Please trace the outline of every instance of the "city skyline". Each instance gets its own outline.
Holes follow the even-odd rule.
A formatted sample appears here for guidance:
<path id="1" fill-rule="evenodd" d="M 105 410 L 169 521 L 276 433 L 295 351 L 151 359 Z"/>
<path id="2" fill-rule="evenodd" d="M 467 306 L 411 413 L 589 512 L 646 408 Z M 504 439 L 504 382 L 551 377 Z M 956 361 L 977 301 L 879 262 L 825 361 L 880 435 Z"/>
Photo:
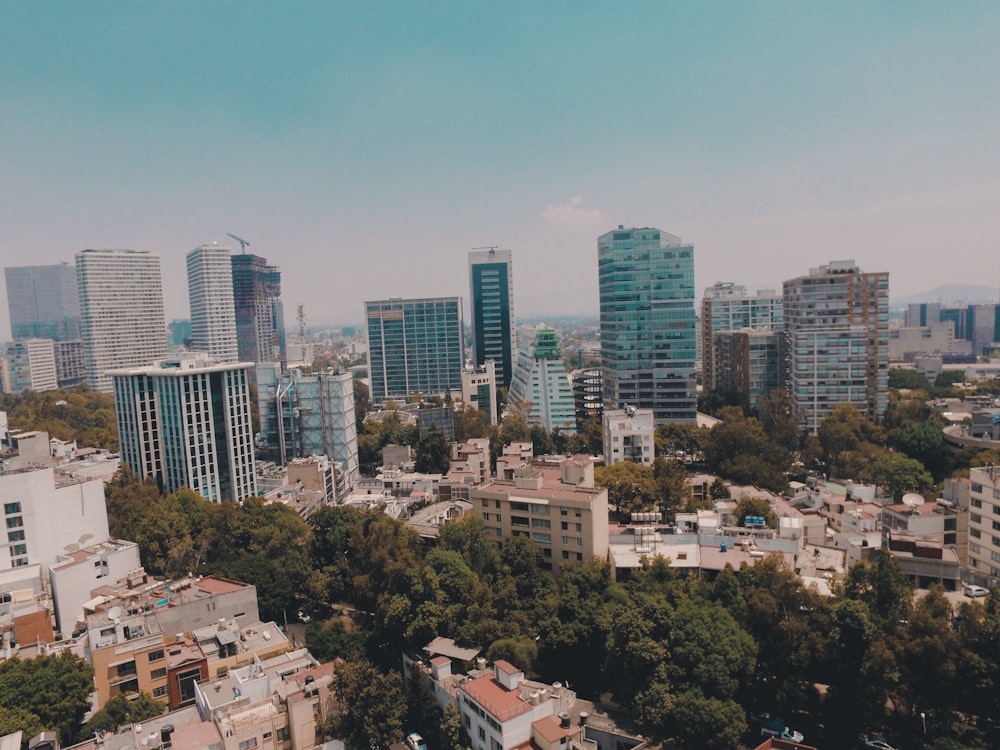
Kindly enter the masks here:
<path id="1" fill-rule="evenodd" d="M 5 101 L 1 260 L 4 266 L 65 262 L 89 246 L 145 249 L 162 258 L 166 319 L 187 317 L 184 256 L 190 248 L 236 233 L 282 270 L 286 305 L 304 304 L 310 323 L 357 322 L 364 298 L 464 295 L 468 249 L 494 244 L 515 254 L 519 317 L 597 312 L 596 237 L 618 225 L 667 227 L 697 245 L 696 289 L 727 280 L 753 288 L 777 286 L 790 269 L 850 256 L 869 269 L 891 272 L 894 298 L 948 283 L 1000 284 L 997 256 L 1000 145 L 993 136 L 1000 103 L 983 93 L 1000 87 L 993 42 L 1000 30 L 1000 7 L 985 4 L 818 7 L 781 3 L 743 7 L 719 4 L 608 7 L 589 3 L 503 6 L 306 4 L 293 11 L 252 3 L 239 8 L 182 2 L 168 6 L 52 4 L 0 6 L 0 79 Z M 962 263 L 912 262 L 960 255 Z M 0 330 L 7 330 L 6 305 L 0 305 Z"/>

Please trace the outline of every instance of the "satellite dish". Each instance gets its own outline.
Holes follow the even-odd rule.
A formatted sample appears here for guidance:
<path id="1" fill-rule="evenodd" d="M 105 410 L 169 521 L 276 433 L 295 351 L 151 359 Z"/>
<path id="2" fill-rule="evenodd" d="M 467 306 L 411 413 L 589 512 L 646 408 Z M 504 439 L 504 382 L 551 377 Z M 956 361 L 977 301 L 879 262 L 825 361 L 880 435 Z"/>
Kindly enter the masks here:
<path id="1" fill-rule="evenodd" d="M 901 500 L 903 504 L 914 508 L 923 505 L 925 501 L 923 497 L 917 493 L 906 493 Z"/>
<path id="2" fill-rule="evenodd" d="M 117 622 L 121 616 L 121 606 L 113 606 L 107 612 L 108 616 L 113 622 Z"/>

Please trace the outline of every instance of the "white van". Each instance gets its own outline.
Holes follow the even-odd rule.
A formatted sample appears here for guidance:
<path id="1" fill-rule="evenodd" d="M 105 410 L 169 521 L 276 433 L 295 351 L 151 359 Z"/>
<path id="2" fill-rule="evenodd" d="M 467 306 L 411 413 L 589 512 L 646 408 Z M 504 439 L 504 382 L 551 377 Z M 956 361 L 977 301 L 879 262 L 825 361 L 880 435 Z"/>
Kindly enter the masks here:
<path id="1" fill-rule="evenodd" d="M 964 595 L 971 598 L 984 597 L 989 596 L 989 590 L 986 588 L 978 585 L 966 584 L 963 591 Z"/>

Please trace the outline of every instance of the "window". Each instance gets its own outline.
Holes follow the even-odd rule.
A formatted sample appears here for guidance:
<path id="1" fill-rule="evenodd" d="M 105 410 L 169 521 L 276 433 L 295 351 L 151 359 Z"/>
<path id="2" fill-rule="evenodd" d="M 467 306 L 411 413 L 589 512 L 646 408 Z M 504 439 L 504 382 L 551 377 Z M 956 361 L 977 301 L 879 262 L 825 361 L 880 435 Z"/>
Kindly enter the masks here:
<path id="1" fill-rule="evenodd" d="M 167 696 L 168 690 L 167 686 L 161 686 L 153 689 L 153 693 L 152 694 L 154 698 L 158 698 Z"/>
<path id="2" fill-rule="evenodd" d="M 239 746 L 239 750 L 250 750 L 253 748 L 257 747 L 257 739 L 258 738 L 254 737 L 247 740 L 240 742 Z"/>
<path id="3" fill-rule="evenodd" d="M 549 506 L 540 504 L 531 504 L 531 512 L 536 514 L 545 515 L 549 515 Z"/>
<path id="4" fill-rule="evenodd" d="M 8 541 L 11 542 L 20 541 L 25 539 L 25 532 L 22 530 L 15 530 L 17 531 L 8 532 Z"/>
<path id="5" fill-rule="evenodd" d="M 982 519 L 981 515 L 979 514 L 974 513 L 970 513 L 970 521 L 974 523 L 981 523 Z"/>
<path id="6" fill-rule="evenodd" d="M 551 535 L 547 533 L 535 532 L 531 535 L 533 540 L 537 542 L 550 543 L 551 541 Z"/>
<path id="7" fill-rule="evenodd" d="M 160 660 L 164 658 L 164 650 L 162 649 L 152 651 L 148 652 L 147 657 L 148 661 L 152 662 Z"/>
<path id="8" fill-rule="evenodd" d="M 279 727 L 276 734 L 276 738 L 279 742 L 283 741 L 287 741 L 290 737 L 290 731 L 289 727 Z"/>
<path id="9" fill-rule="evenodd" d="M 25 544 L 16 544 L 11 547 L 11 555 L 27 555 L 27 549 Z"/>
<path id="10" fill-rule="evenodd" d="M 137 671 L 134 659 L 117 666 L 117 673 L 118 677 L 124 677 L 137 674 Z"/>
<path id="11" fill-rule="evenodd" d="M 478 734 L 480 739 L 484 741 L 486 740 L 485 728 L 481 726 L 478 729 Z"/>
<path id="12" fill-rule="evenodd" d="M 971 489 L 973 492 L 982 493 L 983 491 L 983 485 L 979 483 L 972 483 L 971 485 Z"/>
<path id="13" fill-rule="evenodd" d="M 970 502 L 972 507 L 979 508 L 983 507 L 982 506 L 982 501 L 979 499 L 975 498 L 971 498 Z"/>
<path id="14" fill-rule="evenodd" d="M 4 508 L 5 514 L 8 515 L 17 514 L 21 513 L 21 506 L 20 502 L 13 502 L 11 503 L 5 503 Z"/>
<path id="15" fill-rule="evenodd" d="M 524 516 L 511 516 L 511 526 L 529 526 L 529 518 Z"/>
<path id="16" fill-rule="evenodd" d="M 23 522 L 21 516 L 14 516 L 6 519 L 6 528 L 11 529 L 19 528 L 23 526 Z"/>
<path id="17" fill-rule="evenodd" d="M 263 733 L 262 738 L 263 739 L 270 739 L 272 736 L 272 732 L 268 731 Z"/>
<path id="18" fill-rule="evenodd" d="M 167 674 L 166 668 L 157 668 L 159 669 L 152 670 L 150 674 L 150 679 L 157 680 L 166 678 Z"/>
<path id="19" fill-rule="evenodd" d="M 537 528 L 546 528 L 546 529 L 551 527 L 551 522 L 547 519 L 541 519 L 533 518 L 531 523 L 532 527 Z"/>

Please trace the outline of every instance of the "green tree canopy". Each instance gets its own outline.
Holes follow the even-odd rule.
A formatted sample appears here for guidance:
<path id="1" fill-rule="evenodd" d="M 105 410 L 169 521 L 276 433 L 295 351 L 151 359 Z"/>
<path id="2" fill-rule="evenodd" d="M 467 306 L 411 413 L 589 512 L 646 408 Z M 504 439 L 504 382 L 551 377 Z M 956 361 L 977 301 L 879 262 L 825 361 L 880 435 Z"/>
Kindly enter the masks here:
<path id="1" fill-rule="evenodd" d="M 25 721 L 32 722 L 30 714 L 36 716 L 43 727 L 59 732 L 62 742 L 67 745 L 75 742 L 78 738 L 83 717 L 90 707 L 89 696 L 93 689 L 93 675 L 90 665 L 67 650 L 58 656 L 44 655 L 28 660 L 14 658 L 0 663 L 0 706 L 9 710 L 21 709 L 28 713 L 20 715 Z"/>

